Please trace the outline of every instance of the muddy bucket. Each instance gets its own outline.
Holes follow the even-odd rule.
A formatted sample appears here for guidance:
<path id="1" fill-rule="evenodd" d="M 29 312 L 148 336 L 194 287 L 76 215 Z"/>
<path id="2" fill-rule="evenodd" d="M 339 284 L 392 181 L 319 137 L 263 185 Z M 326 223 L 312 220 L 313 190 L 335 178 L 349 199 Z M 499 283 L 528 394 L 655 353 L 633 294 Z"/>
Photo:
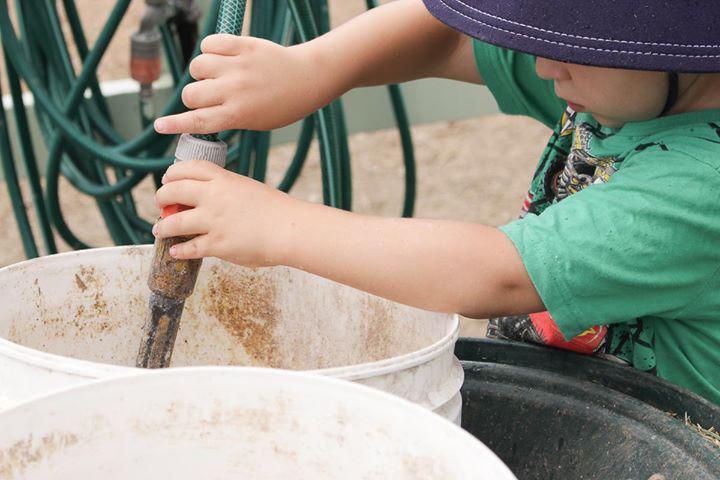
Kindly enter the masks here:
<path id="1" fill-rule="evenodd" d="M 452 352 L 458 333 L 458 317 L 433 313 L 390 302 L 298 270 L 286 268 L 248 269 L 210 258 L 202 266 L 194 294 L 187 301 L 171 366 L 236 365 L 311 371 L 368 385 L 400 396 L 455 421 L 459 421 L 461 404 L 459 390 L 463 380 L 462 368 Z M 148 291 L 146 283 L 151 257 L 151 246 L 85 250 L 36 259 L 0 269 L 0 409 L 36 395 L 89 380 L 132 372 L 147 307 Z"/>
<path id="2" fill-rule="evenodd" d="M 0 413 L 0 479 L 21 478 L 25 480 L 154 479 L 192 480 L 199 479 L 376 479 L 487 479 L 510 480 L 516 478 L 487 447 L 457 426 L 412 403 L 374 389 L 305 373 L 249 368 L 206 367 L 163 370 L 93 382 L 45 396 Z"/>

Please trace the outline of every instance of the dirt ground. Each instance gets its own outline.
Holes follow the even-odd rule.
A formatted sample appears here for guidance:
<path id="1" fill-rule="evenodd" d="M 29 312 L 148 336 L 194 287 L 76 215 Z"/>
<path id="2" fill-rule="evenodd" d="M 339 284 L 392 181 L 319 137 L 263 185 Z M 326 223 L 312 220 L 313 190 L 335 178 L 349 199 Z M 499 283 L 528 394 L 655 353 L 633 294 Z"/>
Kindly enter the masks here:
<path id="1" fill-rule="evenodd" d="M 412 130 L 418 165 L 418 194 L 416 217 L 456 219 L 494 225 L 506 223 L 517 215 L 536 162 L 543 148 L 549 132 L 545 127 L 529 119 L 496 115 L 474 119 L 413 126 Z M 401 211 L 403 172 L 400 144 L 396 130 L 355 134 L 351 139 L 353 173 L 354 207 L 355 211 L 395 217 Z M 95 246 L 111 245 L 94 202 L 73 189 L 66 181 L 61 187 L 61 204 L 70 225 L 82 239 Z M 5 186 L 0 187 L 0 217 L 4 228 L 0 229 L 0 266 L 23 260 L 23 253 Z M 308 163 L 292 194 L 311 201 L 320 202 L 320 169 L 316 147 L 311 151 Z M 112 45 L 100 71 L 103 80 L 125 77 L 127 70 L 127 35 L 121 35 Z M 105 19 L 95 13 L 109 11 L 115 0 L 78 0 L 77 5 L 92 39 Z M 294 145 L 285 145 L 271 149 L 269 183 L 277 184 L 294 150 Z M 331 1 L 332 22 L 337 24 L 362 11 L 363 1 Z M 147 180 L 136 189 L 140 212 L 149 220 L 157 215 L 151 202 L 154 186 Z M 135 28 L 144 2 L 135 0 L 120 29 L 128 32 Z M 464 320 L 463 335 L 483 335 L 484 322 Z M 59 242 L 61 250 L 68 250 L 67 246 Z"/>

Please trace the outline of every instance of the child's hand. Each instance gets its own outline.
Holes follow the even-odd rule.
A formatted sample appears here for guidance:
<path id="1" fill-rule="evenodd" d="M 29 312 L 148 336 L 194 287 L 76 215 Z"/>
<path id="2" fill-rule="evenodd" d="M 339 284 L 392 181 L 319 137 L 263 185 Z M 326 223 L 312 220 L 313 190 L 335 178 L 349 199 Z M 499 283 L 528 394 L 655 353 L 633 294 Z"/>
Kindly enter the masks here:
<path id="1" fill-rule="evenodd" d="M 186 259 L 213 256 L 235 263 L 248 266 L 270 266 L 278 263 L 284 247 L 280 244 L 287 236 L 280 231 L 289 224 L 293 212 L 302 202 L 252 179 L 225 170 L 213 164 L 203 161 L 184 161 L 170 167 L 163 178 L 164 185 L 158 191 L 155 198 L 156 204 L 159 208 L 175 204 L 187 205 L 194 208 L 176 213 L 159 221 L 152 231 L 157 238 L 197 235 L 194 239 L 174 246 L 170 254 L 177 258 Z"/>
<path id="2" fill-rule="evenodd" d="M 304 270 L 398 302 L 430 310 L 461 313 L 480 318 L 542 311 L 546 310 L 512 241 L 501 230 L 474 224 L 448 221 L 364 216 L 295 199 L 277 190 L 204 161 L 185 161 L 169 167 L 155 201 L 159 207 L 175 204 L 187 205 L 194 208 L 171 215 L 157 223 L 154 232 L 158 237 L 197 236 L 189 241 L 174 246 L 171 255 L 184 259 L 213 256 L 245 266 L 266 266 L 283 265 Z"/>
<path id="3" fill-rule="evenodd" d="M 212 133 L 230 129 L 270 130 L 287 125 L 303 118 L 316 110 L 333 98 L 332 88 L 326 88 L 321 85 L 321 79 L 331 81 L 331 76 L 326 72 L 322 74 L 313 60 L 312 46 L 308 44 L 291 47 L 285 47 L 263 39 L 222 34 L 208 36 L 201 42 L 202 53 L 192 61 L 189 68 L 190 75 L 198 81 L 185 86 L 182 93 L 182 100 L 191 111 L 158 119 L 155 123 L 156 130 L 162 134 L 183 133 Z"/>

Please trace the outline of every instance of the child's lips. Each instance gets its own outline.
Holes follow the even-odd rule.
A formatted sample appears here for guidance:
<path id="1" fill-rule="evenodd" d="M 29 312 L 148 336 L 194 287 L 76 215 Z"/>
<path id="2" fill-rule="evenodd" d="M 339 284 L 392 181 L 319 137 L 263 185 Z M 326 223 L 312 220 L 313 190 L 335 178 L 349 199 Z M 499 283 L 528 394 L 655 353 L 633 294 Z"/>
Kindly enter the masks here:
<path id="1" fill-rule="evenodd" d="M 577 112 L 581 112 L 585 110 L 585 108 L 583 105 L 574 103 L 569 101 L 567 101 L 569 107 L 573 110 Z"/>

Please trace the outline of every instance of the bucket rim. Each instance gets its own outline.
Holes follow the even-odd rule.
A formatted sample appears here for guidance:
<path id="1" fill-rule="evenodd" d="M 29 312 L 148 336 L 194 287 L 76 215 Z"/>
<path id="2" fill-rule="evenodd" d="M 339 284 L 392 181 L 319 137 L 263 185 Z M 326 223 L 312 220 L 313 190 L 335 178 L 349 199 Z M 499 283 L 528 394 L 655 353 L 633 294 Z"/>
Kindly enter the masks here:
<path id="1" fill-rule="evenodd" d="M 452 435 L 466 448 L 482 455 L 484 465 L 493 467 L 494 473 L 500 473 L 505 480 L 517 479 L 504 462 L 488 447 L 481 441 L 455 423 L 415 403 L 393 394 L 364 385 L 332 377 L 318 375 L 308 371 L 297 371 L 260 367 L 196 366 L 167 369 L 157 369 L 142 373 L 132 371 L 128 374 L 114 377 L 106 377 L 75 385 L 61 387 L 32 397 L 21 403 L 11 406 L 0 411 L 0 419 L 6 419 L 17 415 L 21 417 L 33 414 L 33 409 L 51 408 L 66 397 L 72 396 L 75 404 L 79 397 L 91 395 L 108 384 L 117 384 L 127 386 L 139 383 L 146 386 L 155 385 L 167 377 L 181 378 L 186 381 L 174 383 L 172 388 L 197 390 L 197 383 L 203 383 L 217 385 L 228 385 L 221 381 L 230 377 L 242 377 L 243 383 L 258 379 L 266 380 L 268 384 L 277 385 L 281 388 L 292 382 L 302 385 L 313 384 L 325 390 L 345 391 L 349 395 L 375 403 L 388 405 L 390 409 L 407 413 L 409 419 L 416 418 L 437 431 Z"/>
<path id="2" fill-rule="evenodd" d="M 422 348 L 405 354 L 370 362 L 359 363 L 345 366 L 303 370 L 277 369 L 281 370 L 307 372 L 349 380 L 356 380 L 390 373 L 417 366 L 441 355 L 449 349 L 453 349 L 459 336 L 460 320 L 458 313 L 448 314 L 433 312 L 438 315 L 449 317 L 450 321 L 445 334 L 438 340 Z M 133 372 L 146 373 L 142 368 L 99 362 L 46 352 L 17 343 L 0 336 L 0 348 L 11 358 L 23 362 L 54 370 L 60 369 L 68 373 L 91 379 L 103 376 L 117 376 Z M 0 268 L 0 275 L 14 270 L 26 268 L 30 265 L 48 260 L 53 261 L 60 259 L 83 256 L 90 252 L 101 255 L 109 255 L 124 251 L 135 250 L 142 252 L 153 249 L 151 244 L 145 245 L 117 246 L 104 247 L 66 252 L 29 259 Z M 241 368 L 265 368 L 225 365 L 211 366 L 212 367 Z M 200 366 L 185 366 L 181 367 L 171 367 L 168 369 L 193 368 L 200 368 Z M 298 269 L 293 269 L 308 275 L 318 276 Z M 293 268 L 283 266 L 269 268 Z M 333 280 L 325 279 L 337 284 Z M 392 300 L 382 299 L 389 302 Z"/>

